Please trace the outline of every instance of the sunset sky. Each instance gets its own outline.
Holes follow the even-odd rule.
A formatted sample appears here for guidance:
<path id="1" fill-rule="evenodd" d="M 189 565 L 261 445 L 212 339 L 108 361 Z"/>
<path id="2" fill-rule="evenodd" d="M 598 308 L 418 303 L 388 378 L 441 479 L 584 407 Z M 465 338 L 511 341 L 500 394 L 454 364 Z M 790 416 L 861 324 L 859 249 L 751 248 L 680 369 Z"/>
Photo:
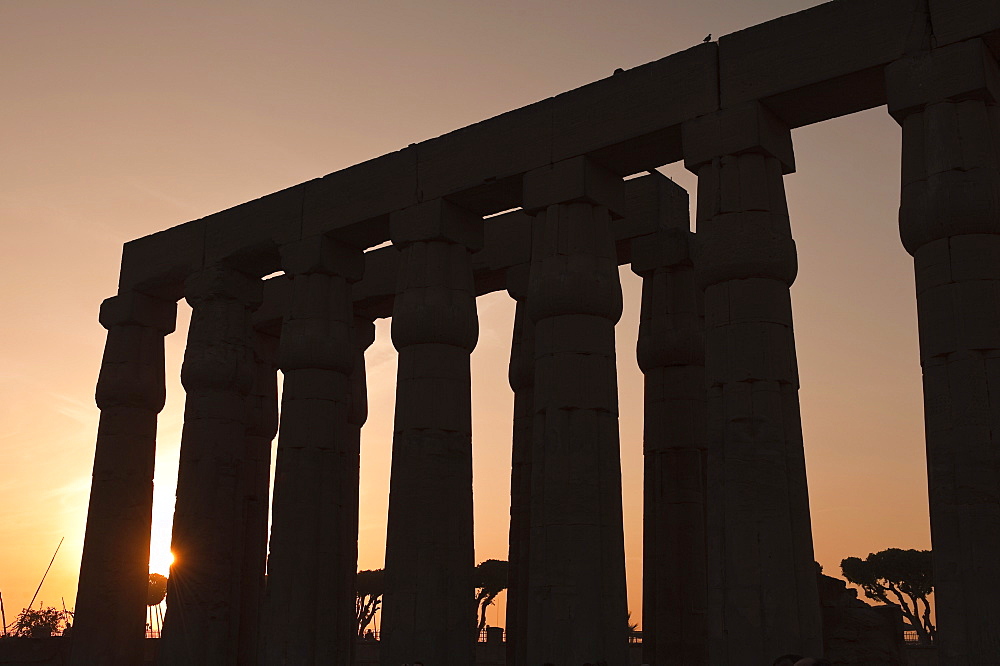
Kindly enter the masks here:
<path id="1" fill-rule="evenodd" d="M 390 1 L 0 0 L 0 151 L 0 219 L 3 225 L 2 262 L 8 275 L 1 299 L 5 323 L 0 329 L 0 587 L 9 621 L 27 604 L 60 538 L 66 540 L 39 597 L 47 605 L 74 604 L 98 416 L 93 397 L 105 336 L 96 318 L 101 300 L 115 294 L 122 243 L 467 125 L 693 46 L 702 41 L 818 4 L 807 0 L 635 0 L 625 3 L 592 0 Z M 792 290 L 816 559 L 835 576 L 842 558 L 888 548 L 929 548 L 920 382 L 911 263 L 897 236 L 900 130 L 882 108 L 793 131 L 798 172 L 785 178 L 801 271 Z M 476 559 L 506 558 L 512 397 L 506 375 L 514 307 L 504 292 L 480 298 L 481 336 L 473 360 Z M 378 340 L 368 352 L 370 419 L 363 432 L 360 568 L 383 566 L 395 367 L 387 320 L 378 321 Z M 625 521 L 630 610 L 640 616 L 642 379 L 634 361 L 640 281 L 625 267 L 622 276 L 626 301 L 618 336 Z M 165 573 L 184 396 L 178 380 L 188 311 L 182 303 L 177 332 L 167 338 L 168 403 L 160 418 L 152 548 L 153 569 Z M 662 170 L 693 193 L 696 180 L 676 163 Z M 502 606 L 490 611 L 489 624 L 503 624 Z"/>

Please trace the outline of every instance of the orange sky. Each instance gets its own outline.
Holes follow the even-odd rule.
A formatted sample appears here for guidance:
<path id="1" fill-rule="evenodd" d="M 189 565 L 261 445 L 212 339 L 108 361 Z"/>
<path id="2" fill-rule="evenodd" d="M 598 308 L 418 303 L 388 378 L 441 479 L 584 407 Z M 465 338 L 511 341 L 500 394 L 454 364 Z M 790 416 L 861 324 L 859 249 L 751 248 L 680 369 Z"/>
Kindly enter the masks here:
<path id="1" fill-rule="evenodd" d="M 3 262 L 9 278 L 2 297 L 0 391 L 0 586 L 9 619 L 28 602 L 60 537 L 67 539 L 40 596 L 47 605 L 74 604 L 98 413 L 92 398 L 105 336 L 96 318 L 100 301 L 115 292 L 122 243 L 481 120 L 692 46 L 709 33 L 717 36 L 820 3 L 803 0 L 703 0 L 685 3 L 509 0 L 503 3 L 392 0 L 374 3 L 301 0 L 263 2 L 41 0 L 0 2 L 0 132 L 0 217 L 4 224 Z M 798 173 L 785 178 L 801 270 L 793 290 L 803 418 L 817 560 L 837 575 L 841 558 L 891 547 L 929 548 L 918 356 L 911 265 L 897 235 L 899 129 L 881 109 L 794 131 Z M 477 559 L 506 558 L 511 406 L 506 370 L 514 304 L 502 293 L 480 298 L 481 337 L 473 358 Z M 371 416 L 363 433 L 360 567 L 382 566 L 395 367 L 386 321 L 379 321 L 377 342 L 368 352 Z M 639 280 L 624 270 L 626 306 L 618 334 L 624 500 L 630 607 L 635 618 L 641 610 L 641 378 L 634 359 Z M 169 401 L 160 419 L 153 558 L 166 557 L 183 400 L 178 378 L 187 314 L 183 305 L 177 333 L 167 339 Z M 694 178 L 673 164 L 663 170 L 693 192 Z"/>

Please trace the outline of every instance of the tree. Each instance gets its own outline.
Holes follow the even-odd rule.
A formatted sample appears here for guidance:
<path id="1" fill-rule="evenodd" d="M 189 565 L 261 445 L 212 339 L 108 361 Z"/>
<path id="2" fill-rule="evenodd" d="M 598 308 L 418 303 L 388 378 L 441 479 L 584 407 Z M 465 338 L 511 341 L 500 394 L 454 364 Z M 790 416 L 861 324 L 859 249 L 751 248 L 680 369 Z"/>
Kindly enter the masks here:
<path id="1" fill-rule="evenodd" d="M 163 601 L 166 595 L 168 578 L 162 575 L 157 573 L 150 573 L 148 580 L 147 595 L 146 606 L 157 606 Z"/>
<path id="2" fill-rule="evenodd" d="M 146 602 L 147 608 L 147 621 L 146 625 L 147 637 L 159 636 L 162 630 L 164 614 L 162 604 L 166 596 L 168 584 L 168 578 L 158 573 L 151 573 L 148 575 L 147 596 Z"/>
<path id="3" fill-rule="evenodd" d="M 931 620 L 931 609 L 928 597 L 933 591 L 931 550 L 906 550 L 891 548 L 875 553 L 870 553 L 865 560 L 852 556 L 841 561 L 842 574 L 848 581 L 861 587 L 868 598 L 887 604 L 899 607 L 912 628 L 916 631 L 921 643 L 930 645 L 935 635 L 935 628 Z"/>
<path id="4" fill-rule="evenodd" d="M 508 586 L 508 561 L 489 559 L 484 561 L 475 567 L 474 578 L 477 590 L 475 601 L 478 619 L 478 625 L 477 634 L 482 632 L 486 625 L 486 608 L 492 604 L 496 596 Z"/>
<path id="5" fill-rule="evenodd" d="M 14 621 L 10 635 L 16 637 L 45 637 L 62 632 L 70 627 L 71 614 L 67 611 L 57 609 L 53 607 L 35 609 L 27 608 L 23 609 Z"/>
<path id="6" fill-rule="evenodd" d="M 630 639 L 641 634 L 638 630 L 638 623 L 631 620 L 631 612 L 628 610 L 626 619 L 627 635 Z"/>
<path id="7" fill-rule="evenodd" d="M 366 629 L 372 622 L 381 602 L 381 597 L 384 591 L 384 569 L 358 571 L 356 579 L 356 615 L 358 626 L 358 638 L 363 637 Z"/>

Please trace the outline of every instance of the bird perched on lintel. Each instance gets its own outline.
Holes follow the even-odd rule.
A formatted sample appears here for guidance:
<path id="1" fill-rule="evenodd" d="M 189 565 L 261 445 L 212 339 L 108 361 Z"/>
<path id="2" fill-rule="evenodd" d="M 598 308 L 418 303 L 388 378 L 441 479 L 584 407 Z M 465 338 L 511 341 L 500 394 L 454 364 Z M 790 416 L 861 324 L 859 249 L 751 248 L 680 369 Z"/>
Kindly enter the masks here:
<path id="1" fill-rule="evenodd" d="M 706 43 L 711 41 L 712 35 L 710 34 L 704 38 L 703 41 L 704 42 Z"/>

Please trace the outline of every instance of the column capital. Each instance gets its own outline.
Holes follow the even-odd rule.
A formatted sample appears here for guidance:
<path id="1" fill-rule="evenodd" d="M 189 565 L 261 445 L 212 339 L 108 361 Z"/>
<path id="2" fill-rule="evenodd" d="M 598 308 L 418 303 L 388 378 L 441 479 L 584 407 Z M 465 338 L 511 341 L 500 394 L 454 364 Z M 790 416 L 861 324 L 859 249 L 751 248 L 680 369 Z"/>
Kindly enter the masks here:
<path id="1" fill-rule="evenodd" d="M 584 203 L 607 207 L 614 218 L 623 218 L 625 211 L 625 191 L 624 182 L 620 176 L 585 156 L 579 156 L 548 165 L 525 173 L 522 182 L 522 205 L 526 213 L 533 213 L 555 204 Z"/>
<path id="2" fill-rule="evenodd" d="M 113 326 L 135 325 L 153 328 L 165 336 L 175 330 L 176 320 L 176 303 L 156 298 L 137 292 L 125 292 L 109 298 L 103 301 L 100 310 L 99 320 L 103 327 L 110 330 Z"/>
<path id="3" fill-rule="evenodd" d="M 421 241 L 443 241 L 462 245 L 472 251 L 480 250 L 483 245 L 483 221 L 481 216 L 458 206 L 443 198 L 438 198 L 392 212 L 389 217 L 390 235 L 393 244 L 402 246 Z"/>
<path id="4" fill-rule="evenodd" d="M 247 307 L 255 308 L 261 304 L 263 295 L 262 280 L 235 270 L 221 267 L 210 267 L 189 275 L 184 284 L 184 294 L 187 301 L 193 306 L 201 302 L 215 300 L 234 300 Z"/>
<path id="5" fill-rule="evenodd" d="M 505 283 L 508 294 L 516 301 L 520 302 L 526 297 L 528 289 L 530 269 L 530 263 L 525 263 L 508 268 L 505 274 Z"/>
<path id="6" fill-rule="evenodd" d="M 370 319 L 366 317 L 354 317 L 353 323 L 355 334 L 355 343 L 357 347 L 362 353 L 370 347 L 374 342 L 376 335 L 375 323 Z"/>
<path id="7" fill-rule="evenodd" d="M 685 229 L 673 228 L 671 229 L 662 229 L 652 234 L 638 237 L 632 240 L 632 248 L 631 267 L 634 273 L 641 276 L 649 276 L 658 269 L 685 264 L 690 266 L 691 262 L 690 246 L 692 233 Z"/>
<path id="8" fill-rule="evenodd" d="M 1000 102 L 1000 68 L 982 39 L 972 39 L 929 51 L 916 56 L 895 61 L 887 66 L 885 72 L 889 114 L 900 124 L 909 115 L 922 109 L 925 105 L 939 102 L 975 99 L 995 103 Z"/>
<path id="9" fill-rule="evenodd" d="M 396 349 L 423 344 L 451 345 L 471 351 L 475 348 L 479 335 L 475 288 L 470 253 L 458 243 L 435 242 L 413 244 L 403 250 L 399 268 L 397 287 L 392 313 L 391 339 Z"/>
<path id="10" fill-rule="evenodd" d="M 280 248 L 281 265 L 286 274 L 295 275 L 318 273 L 337 276 L 352 282 L 360 280 L 364 273 L 364 251 L 358 247 L 328 236 L 313 236 L 284 244 Z"/>
<path id="11" fill-rule="evenodd" d="M 781 164 L 783 174 L 793 173 L 795 169 L 794 155 L 789 127 L 761 103 L 753 101 L 705 115 L 686 122 L 682 126 L 682 145 L 685 167 L 695 173 L 702 166 L 719 157 L 749 153 L 761 154 L 777 159 Z"/>

